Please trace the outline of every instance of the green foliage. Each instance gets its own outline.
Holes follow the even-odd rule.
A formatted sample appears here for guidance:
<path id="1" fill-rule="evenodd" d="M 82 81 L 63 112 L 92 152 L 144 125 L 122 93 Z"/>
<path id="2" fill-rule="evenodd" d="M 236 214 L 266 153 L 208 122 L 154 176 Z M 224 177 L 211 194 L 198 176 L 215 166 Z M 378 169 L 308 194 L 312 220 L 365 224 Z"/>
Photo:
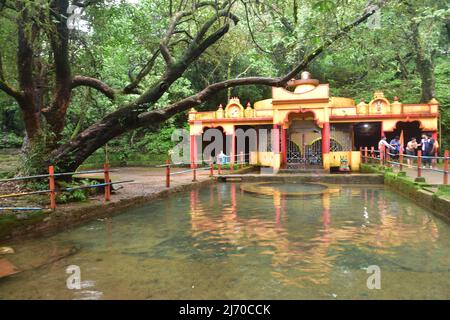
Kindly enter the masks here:
<path id="1" fill-rule="evenodd" d="M 441 150 L 450 148 L 450 62 L 448 58 L 448 3 L 441 0 L 388 1 L 381 11 L 380 29 L 371 29 L 368 24 L 360 25 L 317 57 L 308 67 L 315 78 L 330 85 L 331 95 L 350 97 L 370 101 L 375 90 L 383 90 L 390 100 L 397 95 L 402 103 L 414 103 L 420 100 L 422 88 L 416 58 L 419 53 L 432 58 L 435 64 L 436 96 L 440 103 L 442 134 L 443 138 Z M 209 84 L 231 78 L 250 76 L 280 76 L 287 72 L 308 54 L 334 35 L 335 31 L 346 25 L 364 12 L 367 1 L 308 0 L 304 1 L 280 0 L 255 1 L 236 2 L 232 10 L 241 19 L 219 43 L 207 50 L 171 87 L 149 110 L 163 108 L 202 89 Z M 120 106 L 135 100 L 137 96 L 121 94 L 120 89 L 125 87 L 158 48 L 170 19 L 168 2 L 163 0 L 143 0 L 136 4 L 125 1 L 105 1 L 87 7 L 84 16 L 90 27 L 88 32 L 71 31 L 71 73 L 97 77 L 118 91 L 113 102 L 97 91 L 86 87 L 78 87 L 73 92 L 61 143 L 66 142 Z M 170 136 L 174 128 L 186 126 L 187 112 L 182 112 L 159 127 L 141 128 L 108 142 L 108 160 L 113 165 L 132 165 L 157 163 L 165 160 L 169 151 L 173 146 Z M 22 144 L 24 128 L 20 110 L 12 98 L 0 91 L 0 148 L 18 147 Z M 17 26 L 13 12 L 12 17 L 0 15 L 0 41 L 3 45 L 1 55 L 5 82 L 19 88 L 16 62 L 17 56 Z M 209 101 L 198 107 L 198 111 L 215 110 L 220 103 L 224 104 L 229 96 L 238 96 L 244 104 L 270 97 L 270 88 L 251 85 L 233 88 L 219 93 Z M 183 32 L 193 35 L 210 15 L 200 11 L 179 28 L 180 33 L 174 36 L 171 52 L 175 56 L 182 54 L 186 48 Z M 20 165 L 30 174 L 48 154 L 46 144 L 53 139 L 44 135 Z M 159 55 L 152 70 L 140 85 L 142 90 L 150 88 L 165 70 L 164 60 Z M 102 147 L 85 162 L 87 166 L 105 163 L 105 151 Z M 36 43 L 36 54 L 44 57 L 50 56 L 49 46 Z M 418 25 L 419 35 L 416 45 L 412 40 L 411 28 Z M 45 68 L 54 69 L 47 58 L 43 58 L 40 62 Z M 36 2 L 26 0 L 24 4 L 32 10 L 37 8 Z M 174 9 L 179 7 L 180 1 L 170 1 Z M 45 80 L 52 86 L 53 76 L 50 72 L 51 77 Z M 44 97 L 44 107 L 52 103 Z M 45 31 L 51 33 L 49 26 L 42 26 Z M 186 1 L 187 8 L 195 1 Z M 38 1 L 47 6 L 49 1 Z"/>
<path id="2" fill-rule="evenodd" d="M 84 190 L 76 190 L 62 193 L 58 193 L 56 199 L 57 203 L 64 204 L 64 203 L 75 202 L 82 202 L 87 200 L 87 197 Z"/>
<path id="3" fill-rule="evenodd" d="M 13 132 L 7 132 L 0 140 L 0 149 L 5 148 L 20 148 L 23 142 L 23 137 L 20 136 Z"/>
<path id="4" fill-rule="evenodd" d="M 450 200 L 450 185 L 442 185 L 438 187 L 438 191 L 434 194 L 434 196 L 439 197 L 444 197 Z"/>

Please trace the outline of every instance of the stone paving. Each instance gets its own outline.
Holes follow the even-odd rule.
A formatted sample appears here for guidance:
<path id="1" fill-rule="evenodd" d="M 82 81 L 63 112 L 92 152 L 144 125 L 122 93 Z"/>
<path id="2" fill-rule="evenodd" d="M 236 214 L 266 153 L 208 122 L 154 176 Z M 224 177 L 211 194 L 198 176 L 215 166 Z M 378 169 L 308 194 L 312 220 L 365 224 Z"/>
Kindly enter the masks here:
<path id="1" fill-rule="evenodd" d="M 424 178 L 426 183 L 434 185 L 439 185 L 443 184 L 443 172 L 434 171 L 430 169 L 424 168 L 422 168 L 421 176 Z M 402 171 L 406 172 L 406 175 L 411 178 L 414 179 L 418 176 L 418 171 L 417 167 L 413 167 L 409 168 L 408 166 L 404 165 Z M 393 166 L 394 172 L 399 172 L 400 170 L 399 165 L 395 165 Z M 443 170 L 442 169 L 438 167 L 439 170 Z"/>

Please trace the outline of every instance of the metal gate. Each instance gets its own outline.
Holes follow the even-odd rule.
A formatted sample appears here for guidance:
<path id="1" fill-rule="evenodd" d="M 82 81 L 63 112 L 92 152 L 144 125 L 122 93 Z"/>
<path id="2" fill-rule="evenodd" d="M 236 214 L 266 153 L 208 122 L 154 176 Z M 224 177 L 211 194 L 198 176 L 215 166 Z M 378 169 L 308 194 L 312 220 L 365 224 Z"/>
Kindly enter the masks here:
<path id="1" fill-rule="evenodd" d="M 321 140 L 319 140 L 319 144 L 315 143 L 311 145 L 305 145 L 304 150 L 300 147 L 296 143 L 289 139 L 288 138 L 287 145 L 288 145 L 287 152 L 287 161 L 288 167 L 294 167 L 300 165 L 319 165 L 322 163 L 321 144 Z"/>
<path id="2" fill-rule="evenodd" d="M 288 143 L 287 158 L 287 163 L 290 164 L 301 164 L 302 162 L 302 155 L 300 147 L 294 142 L 289 139 L 288 138 L 287 145 Z"/>

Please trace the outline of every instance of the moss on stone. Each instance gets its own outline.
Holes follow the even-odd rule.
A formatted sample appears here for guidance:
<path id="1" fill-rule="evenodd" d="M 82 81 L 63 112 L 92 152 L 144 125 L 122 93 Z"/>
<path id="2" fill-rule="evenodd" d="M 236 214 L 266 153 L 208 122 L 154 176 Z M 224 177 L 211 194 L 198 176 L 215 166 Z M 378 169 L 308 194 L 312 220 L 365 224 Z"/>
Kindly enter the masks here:
<path id="1" fill-rule="evenodd" d="M 12 233 L 12 231 L 18 227 L 22 226 L 35 224 L 36 222 L 43 221 L 47 214 L 43 211 L 32 211 L 34 212 L 18 213 L 19 212 L 3 214 L 0 217 L 0 238 L 1 238 Z M 19 214 L 26 215 L 26 217 L 22 219 L 17 218 Z"/>

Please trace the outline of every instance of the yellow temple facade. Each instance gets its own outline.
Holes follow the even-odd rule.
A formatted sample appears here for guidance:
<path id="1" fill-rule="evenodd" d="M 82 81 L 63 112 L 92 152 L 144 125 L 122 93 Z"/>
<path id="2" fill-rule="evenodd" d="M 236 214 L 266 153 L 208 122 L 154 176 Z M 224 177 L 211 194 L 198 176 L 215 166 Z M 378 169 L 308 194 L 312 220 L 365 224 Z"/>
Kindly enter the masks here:
<path id="1" fill-rule="evenodd" d="M 277 169 L 298 166 L 314 166 L 329 170 L 340 166 L 344 160 L 353 171 L 358 171 L 360 162 L 360 147 L 373 147 L 377 150 L 380 137 L 385 135 L 389 140 L 395 136 L 403 136 L 405 143 L 412 137 L 420 138 L 421 133 L 429 133 L 437 140 L 439 106 L 438 101 L 434 99 L 425 104 L 402 104 L 396 96 L 393 101 L 389 101 L 381 91 L 376 91 L 371 102 L 360 101 L 357 105 L 352 98 L 330 97 L 329 84 L 320 84 L 318 80 L 312 79 L 308 72 L 303 72 L 300 80 L 291 80 L 286 88 L 272 88 L 272 98 L 256 102 L 252 106 L 249 102 L 244 106 L 237 97 L 232 97 L 224 108 L 221 104 L 216 111 L 197 112 L 193 108 L 189 113 L 191 144 L 191 162 L 199 162 L 204 146 L 202 137 L 208 129 L 215 128 L 221 130 L 228 143 L 223 149 L 230 158 L 231 163 L 239 162 L 239 155 L 243 154 L 251 164 L 270 167 Z M 266 148 L 260 148 L 262 140 L 258 134 L 256 147 L 246 143 L 242 144 L 239 151 L 236 133 L 237 129 L 247 130 L 251 129 L 259 133 L 262 130 L 270 130 L 270 141 L 264 144 Z"/>

